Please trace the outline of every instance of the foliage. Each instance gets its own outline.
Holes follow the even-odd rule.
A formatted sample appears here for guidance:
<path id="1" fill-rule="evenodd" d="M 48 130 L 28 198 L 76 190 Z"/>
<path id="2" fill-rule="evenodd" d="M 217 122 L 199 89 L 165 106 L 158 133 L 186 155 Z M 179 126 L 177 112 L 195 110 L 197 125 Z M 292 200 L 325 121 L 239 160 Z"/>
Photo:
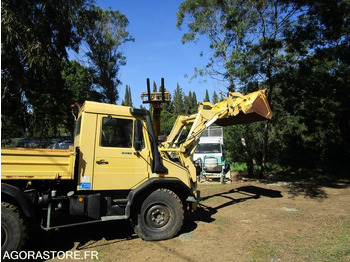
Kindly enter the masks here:
<path id="1" fill-rule="evenodd" d="M 349 40 L 349 25 L 350 6 L 348 1 L 337 0 L 327 1 L 266 1 L 260 0 L 246 1 L 186 0 L 179 6 L 177 26 L 187 25 L 188 31 L 183 34 L 182 42 L 198 42 L 200 36 L 206 36 L 210 43 L 210 47 L 213 52 L 206 68 L 202 70 L 213 76 L 219 76 L 228 81 L 228 90 L 239 89 L 244 92 L 248 92 L 267 87 L 268 100 L 272 106 L 273 120 L 266 124 L 258 123 L 247 126 L 225 128 L 225 145 L 228 157 L 232 161 L 246 161 L 250 167 L 253 162 L 260 163 L 264 172 L 266 161 L 272 161 L 277 164 L 293 167 L 304 167 L 319 168 L 341 175 L 348 174 L 350 153 L 349 139 L 350 135 L 350 114 L 349 55 L 350 51 Z"/>
<path id="2" fill-rule="evenodd" d="M 173 111 L 176 115 L 180 115 L 185 113 L 184 102 L 184 98 L 183 100 L 184 94 L 182 90 L 182 89 L 178 83 L 177 86 L 175 90 L 174 89 L 173 102 L 174 107 Z"/>
<path id="3" fill-rule="evenodd" d="M 233 5 L 228 1 L 223 1 L 209 0 L 205 1 L 195 0 L 188 0 L 181 3 L 177 16 L 177 26 L 180 28 L 186 21 L 189 31 L 183 35 L 182 42 L 185 43 L 194 41 L 194 42 L 198 41 L 200 35 L 204 35 L 208 37 L 210 41 L 210 47 L 214 53 L 205 69 L 198 69 L 199 76 L 206 72 L 214 77 L 219 77 L 229 81 L 228 88 L 234 89 L 234 77 L 230 74 L 228 70 L 217 70 L 215 65 L 218 65 L 220 69 L 227 68 L 232 50 L 235 49 L 235 45 L 230 45 L 235 39 L 239 41 L 240 36 L 236 34 L 227 26 L 229 21 L 235 18 L 242 23 L 245 21 L 235 13 L 235 8 L 229 8 Z"/>
<path id="4" fill-rule="evenodd" d="M 189 91 L 187 97 L 182 90 L 181 86 L 177 83 L 177 87 L 174 91 L 173 98 L 171 102 L 167 104 L 162 104 L 161 121 L 161 130 L 162 134 L 166 134 L 166 135 L 170 134 L 170 133 L 178 115 L 191 114 L 196 113 L 198 108 L 197 97 L 195 92 Z"/>
<path id="5" fill-rule="evenodd" d="M 283 164 L 294 167 L 312 167 L 321 168 L 340 177 L 348 174 L 349 167 L 350 149 L 349 141 L 350 133 L 349 121 L 350 117 L 350 83 L 349 38 L 349 26 L 348 19 L 350 12 L 350 6 L 344 1 L 312 1 L 304 2 L 294 1 L 305 11 L 300 14 L 298 24 L 285 33 L 288 44 L 289 60 L 280 73 L 275 75 L 275 81 L 278 85 L 278 94 L 274 106 L 278 110 L 275 112 L 281 116 L 274 120 L 272 146 L 280 156 L 272 154 L 273 158 Z"/>
<path id="6" fill-rule="evenodd" d="M 61 74 L 63 60 L 67 60 L 67 48 L 77 50 L 81 37 L 78 33 L 76 28 L 79 12 L 90 5 L 90 1 L 40 1 L 10 1 L 4 0 L 2 4 L 2 66 L 1 70 L 2 84 L 2 133 L 4 137 L 31 135 L 37 136 L 58 134 L 66 119 L 64 116 L 68 114 L 70 96 Z"/>
<path id="7" fill-rule="evenodd" d="M 61 75 L 63 82 L 65 86 L 65 91 L 69 96 L 65 102 L 68 103 L 73 104 L 77 103 L 81 106 L 86 100 L 95 101 L 101 101 L 102 97 L 98 91 L 93 88 L 92 81 L 92 77 L 88 69 L 83 66 L 75 60 L 69 61 L 64 60 L 61 65 L 62 67 Z M 64 124 L 64 126 L 61 126 L 61 130 L 68 133 L 73 134 L 74 123 L 74 119 L 66 106 L 67 110 L 61 115 L 61 121 L 56 125 Z"/>
<path id="8" fill-rule="evenodd" d="M 215 90 L 214 90 L 212 98 L 212 104 L 215 104 L 219 102 L 219 98 Z"/>
<path id="9" fill-rule="evenodd" d="M 126 85 L 125 91 L 125 95 L 124 100 L 123 99 L 121 105 L 125 106 L 129 106 L 131 107 L 133 106 L 132 99 L 131 90 L 130 86 Z"/>
<path id="10" fill-rule="evenodd" d="M 167 111 L 168 110 L 162 110 L 161 115 L 161 130 L 162 134 L 169 135 L 175 122 L 177 118 L 177 116 L 175 113 Z"/>
<path id="11" fill-rule="evenodd" d="M 125 58 L 118 49 L 120 45 L 132 39 L 126 31 L 127 19 L 117 11 L 105 11 L 92 5 L 92 0 L 64 1 L 18 1 L 5 0 L 1 2 L 2 44 L 1 90 L 2 114 L 2 137 L 18 137 L 29 136 L 42 137 L 64 135 L 70 135 L 72 127 L 72 118 L 69 105 L 76 102 L 81 103 L 86 100 L 105 101 L 115 103 L 118 98 L 118 92 L 116 88 L 120 82 L 117 77 L 119 67 L 125 63 Z M 81 51 L 82 42 L 86 44 L 87 51 L 86 55 L 90 62 L 88 69 L 77 61 L 68 61 L 68 50 L 76 52 Z"/>
<path id="12" fill-rule="evenodd" d="M 134 41 L 133 36 L 132 38 L 126 30 L 126 28 L 129 22 L 127 18 L 117 10 L 114 11 L 110 10 L 107 11 L 97 7 L 92 8 L 84 11 L 80 20 L 81 26 L 81 31 L 84 37 L 83 39 L 86 44 L 88 50 L 85 55 L 88 57 L 89 67 L 93 74 L 94 83 L 100 91 L 103 96 L 102 101 L 113 104 L 115 104 L 119 97 L 117 88 L 121 83 L 117 76 L 117 74 L 121 65 L 125 65 L 126 59 L 122 52 L 119 50 L 119 46 L 129 41 Z"/>
<path id="13" fill-rule="evenodd" d="M 349 67 L 339 63 L 335 57 L 328 56 L 328 59 L 322 55 L 317 54 L 307 58 L 299 63 L 299 68 L 294 70 L 290 69 L 284 74 L 279 75 L 278 79 L 282 78 L 289 83 L 288 88 L 281 89 L 278 101 L 280 105 L 279 111 L 283 110 L 280 114 L 273 129 L 274 136 L 272 142 L 274 148 L 282 152 L 284 157 L 272 156 L 277 160 L 286 165 L 294 167 L 316 167 L 323 168 L 330 172 L 342 172 L 344 167 L 348 166 L 348 160 L 350 156 L 349 145 L 349 107 L 350 97 L 348 92 L 349 88 L 349 78 L 350 74 Z"/>

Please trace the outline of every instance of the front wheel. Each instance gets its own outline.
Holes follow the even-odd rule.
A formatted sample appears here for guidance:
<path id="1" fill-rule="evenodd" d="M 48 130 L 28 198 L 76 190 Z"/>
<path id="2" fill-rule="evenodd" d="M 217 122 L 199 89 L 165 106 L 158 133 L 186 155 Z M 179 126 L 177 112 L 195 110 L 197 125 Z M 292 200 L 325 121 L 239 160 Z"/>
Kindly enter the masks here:
<path id="1" fill-rule="evenodd" d="M 184 218 L 184 211 L 182 203 L 178 196 L 173 191 L 166 189 L 158 189 L 150 194 L 143 203 L 137 218 L 136 224 L 134 227 L 135 231 L 142 239 L 151 241 L 164 240 L 174 237 L 178 233 L 182 226 Z"/>
<path id="2" fill-rule="evenodd" d="M 3 202 L 1 204 L 1 245 L 2 243 L 1 249 L 2 253 L 6 251 L 19 251 L 23 246 L 25 242 L 26 238 L 26 226 L 24 220 L 21 215 L 17 207 L 9 203 Z"/>

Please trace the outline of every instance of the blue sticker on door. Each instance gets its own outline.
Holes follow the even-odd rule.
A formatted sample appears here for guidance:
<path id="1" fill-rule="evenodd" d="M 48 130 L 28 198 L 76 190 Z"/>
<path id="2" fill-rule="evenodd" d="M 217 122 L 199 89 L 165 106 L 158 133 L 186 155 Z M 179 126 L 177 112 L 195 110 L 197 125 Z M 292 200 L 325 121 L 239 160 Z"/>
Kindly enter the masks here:
<path id="1" fill-rule="evenodd" d="M 79 189 L 82 190 L 91 190 L 91 182 L 87 183 L 80 183 L 79 185 Z"/>

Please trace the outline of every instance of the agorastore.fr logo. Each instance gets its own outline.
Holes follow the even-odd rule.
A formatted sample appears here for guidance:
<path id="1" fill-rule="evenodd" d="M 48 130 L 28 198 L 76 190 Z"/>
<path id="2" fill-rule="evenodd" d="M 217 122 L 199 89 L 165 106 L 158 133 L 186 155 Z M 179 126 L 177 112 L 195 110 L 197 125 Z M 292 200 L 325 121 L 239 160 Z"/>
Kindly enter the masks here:
<path id="1" fill-rule="evenodd" d="M 70 259 L 73 260 L 86 260 L 84 259 L 98 260 L 98 251 L 5 251 L 2 255 L 2 259 L 5 260 L 47 260 L 55 258 L 55 259 L 62 260 Z"/>

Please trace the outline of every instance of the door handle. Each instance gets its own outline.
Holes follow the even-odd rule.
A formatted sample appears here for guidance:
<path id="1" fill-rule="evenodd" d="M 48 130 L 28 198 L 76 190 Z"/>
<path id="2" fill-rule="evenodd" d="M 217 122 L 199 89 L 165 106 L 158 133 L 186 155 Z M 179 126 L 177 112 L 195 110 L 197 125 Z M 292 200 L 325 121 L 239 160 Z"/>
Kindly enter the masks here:
<path id="1" fill-rule="evenodd" d="M 137 151 L 133 153 L 135 156 L 139 157 L 140 155 L 141 154 Z"/>
<path id="2" fill-rule="evenodd" d="M 96 164 L 100 164 L 98 165 L 103 164 L 109 164 L 109 162 L 105 160 L 101 159 L 101 160 L 96 161 Z"/>

